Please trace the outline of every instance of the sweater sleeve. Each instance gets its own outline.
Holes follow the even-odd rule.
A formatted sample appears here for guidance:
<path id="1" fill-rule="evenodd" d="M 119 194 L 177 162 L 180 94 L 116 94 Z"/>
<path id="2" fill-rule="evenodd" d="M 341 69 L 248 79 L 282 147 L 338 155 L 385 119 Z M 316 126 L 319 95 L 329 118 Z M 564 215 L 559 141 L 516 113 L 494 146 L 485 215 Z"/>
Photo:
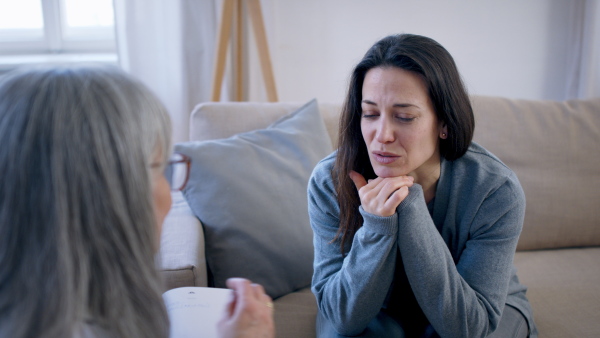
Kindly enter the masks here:
<path id="1" fill-rule="evenodd" d="M 314 233 L 314 244 L 315 252 L 312 290 L 316 297 L 319 311 L 333 326 L 340 335 L 355 335 L 361 333 L 382 308 L 393 279 L 397 253 L 397 215 L 386 217 L 380 217 L 366 213 L 360 208 L 364 221 L 363 226 L 357 231 L 349 248 L 347 243 L 345 257 L 340 251 L 339 241 L 333 241 L 339 227 L 339 209 L 330 174 L 317 169 L 309 181 L 308 192 L 308 204 L 310 220 Z"/>
<path id="2" fill-rule="evenodd" d="M 456 262 L 428 213 L 421 187 L 417 185 L 411 187 L 409 197 L 402 202 L 398 208 L 399 221 L 398 243 L 406 274 L 418 302 L 429 321 L 438 334 L 443 337 L 484 337 L 497 327 L 507 296 L 512 263 L 524 216 L 524 196 L 520 187 L 513 184 L 509 180 L 485 198 L 466 224 L 457 225 L 468 227 L 469 237 L 463 250 Z"/>

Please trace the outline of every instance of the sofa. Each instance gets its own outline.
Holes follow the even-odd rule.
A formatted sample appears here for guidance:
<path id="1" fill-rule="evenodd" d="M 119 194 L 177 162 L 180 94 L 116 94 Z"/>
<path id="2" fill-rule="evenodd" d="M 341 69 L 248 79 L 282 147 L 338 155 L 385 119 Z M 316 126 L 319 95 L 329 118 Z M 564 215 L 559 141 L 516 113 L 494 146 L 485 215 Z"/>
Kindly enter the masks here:
<path id="1" fill-rule="evenodd" d="M 261 282 L 274 299 L 277 337 L 315 337 L 316 301 L 310 290 L 312 232 L 307 221 L 304 183 L 318 159 L 336 147 L 340 103 L 318 103 L 314 100 L 306 104 L 288 102 L 272 103 L 204 103 L 196 106 L 190 117 L 189 141 L 176 145 L 176 151 L 190 152 L 193 160 L 189 187 L 182 192 L 173 192 L 173 206 L 163 225 L 159 263 L 167 289 L 185 286 L 222 286 L 222 278 L 237 275 Z M 532 306 L 540 337 L 600 337 L 600 99 L 566 101 L 562 102 L 523 100 L 484 96 L 472 96 L 476 124 L 474 140 L 495 154 L 516 173 L 524 189 L 527 201 L 525 220 L 514 261 L 521 282 L 528 287 L 527 294 Z M 316 124 L 295 121 L 300 111 L 315 110 L 310 117 Z M 303 123 L 303 131 L 290 130 Z M 219 176 L 234 170 L 234 176 Z M 290 139 L 301 133 L 304 139 Z M 271 222 L 282 214 L 287 217 Z M 266 167 L 253 169 L 263 163 Z M 208 154 L 197 158 L 197 153 Z M 265 253 L 261 247 L 270 247 Z M 245 229 L 237 229 L 240 223 Z"/>

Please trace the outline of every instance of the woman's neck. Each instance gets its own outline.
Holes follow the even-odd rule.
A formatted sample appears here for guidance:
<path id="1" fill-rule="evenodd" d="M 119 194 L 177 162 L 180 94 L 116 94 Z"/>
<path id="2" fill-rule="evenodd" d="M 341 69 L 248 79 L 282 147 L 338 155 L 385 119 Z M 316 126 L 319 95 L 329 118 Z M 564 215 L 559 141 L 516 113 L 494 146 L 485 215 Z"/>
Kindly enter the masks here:
<path id="1" fill-rule="evenodd" d="M 414 182 L 420 184 L 422 187 L 426 203 L 429 203 L 435 196 L 436 189 L 441 173 L 441 162 L 439 158 L 436 159 L 438 160 L 431 163 L 426 163 L 424 164 L 414 172 L 409 175 L 413 176 L 415 180 Z"/>

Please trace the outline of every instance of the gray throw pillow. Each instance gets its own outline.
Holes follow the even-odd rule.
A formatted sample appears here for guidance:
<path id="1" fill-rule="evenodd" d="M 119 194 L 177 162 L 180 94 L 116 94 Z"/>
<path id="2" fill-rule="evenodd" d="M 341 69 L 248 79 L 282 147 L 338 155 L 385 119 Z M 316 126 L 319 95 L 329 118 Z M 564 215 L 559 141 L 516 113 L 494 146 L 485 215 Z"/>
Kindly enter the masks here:
<path id="1" fill-rule="evenodd" d="M 207 264 L 212 278 L 211 286 L 224 287 L 228 277 L 243 277 L 263 285 L 270 296 L 276 298 L 310 285 L 312 276 L 313 253 L 312 236 L 307 209 L 307 183 L 314 166 L 332 151 L 332 145 L 315 99 L 296 111 L 280 119 L 267 128 L 239 134 L 226 139 L 180 143 L 175 146 L 175 150 L 192 157 L 192 169 L 184 194 L 192 210 L 204 226 Z"/>

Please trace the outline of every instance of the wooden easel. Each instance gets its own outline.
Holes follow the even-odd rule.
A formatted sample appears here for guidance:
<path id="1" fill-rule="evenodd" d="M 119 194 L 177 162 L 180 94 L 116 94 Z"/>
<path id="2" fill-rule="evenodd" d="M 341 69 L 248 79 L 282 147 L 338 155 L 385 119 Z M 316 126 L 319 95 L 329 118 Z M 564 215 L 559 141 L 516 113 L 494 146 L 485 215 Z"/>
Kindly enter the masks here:
<path id="1" fill-rule="evenodd" d="M 243 4 L 246 3 L 248 11 L 255 35 L 262 72 L 266 88 L 267 97 L 268 101 L 273 102 L 278 101 L 270 57 L 267 42 L 261 7 L 260 0 L 223 0 L 223 5 L 222 14 L 218 37 L 218 43 L 215 60 L 215 67 L 213 77 L 211 101 L 220 101 L 228 44 L 231 34 L 234 9 L 236 13 L 236 44 L 235 67 L 236 71 L 235 82 L 235 89 L 236 101 L 242 101 L 243 93 L 243 57 L 242 53 L 243 47 Z"/>

